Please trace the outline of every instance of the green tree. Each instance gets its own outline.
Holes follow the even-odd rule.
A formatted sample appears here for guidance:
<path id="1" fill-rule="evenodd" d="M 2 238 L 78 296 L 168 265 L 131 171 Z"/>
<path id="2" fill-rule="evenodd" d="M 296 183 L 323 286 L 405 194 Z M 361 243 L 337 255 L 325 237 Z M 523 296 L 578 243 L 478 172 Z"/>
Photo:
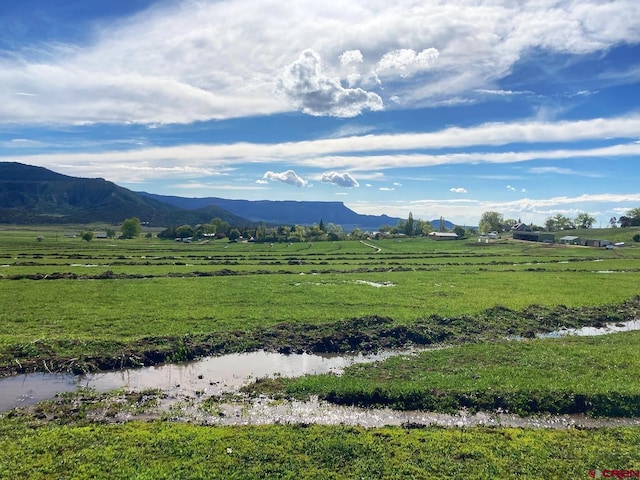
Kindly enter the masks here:
<path id="1" fill-rule="evenodd" d="M 216 234 L 221 232 L 228 236 L 231 228 L 229 223 L 217 217 L 210 222 L 210 223 L 215 226 L 216 230 Z"/>
<path id="2" fill-rule="evenodd" d="M 581 213 L 577 215 L 574 221 L 575 226 L 578 228 L 590 229 L 596 221 L 594 217 L 593 217 L 587 213 Z"/>
<path id="3" fill-rule="evenodd" d="M 185 238 L 192 237 L 194 233 L 194 231 L 190 225 L 184 224 L 186 225 L 182 225 L 175 228 L 175 234 L 177 238 Z"/>
<path id="4" fill-rule="evenodd" d="M 502 214 L 494 211 L 483 212 L 479 224 L 480 233 L 488 233 L 494 231 L 498 232 L 502 231 L 504 222 L 504 218 Z"/>
<path id="5" fill-rule="evenodd" d="M 430 221 L 421 221 L 420 230 L 421 234 L 426 236 L 430 234 L 433 230 L 433 227 Z"/>
<path id="6" fill-rule="evenodd" d="M 239 229 L 235 228 L 234 228 L 230 230 L 228 238 L 229 238 L 229 241 L 234 242 L 236 242 L 241 236 Z"/>
<path id="7" fill-rule="evenodd" d="M 140 220 L 136 217 L 132 217 L 125 220 L 121 227 L 121 238 L 125 239 L 129 239 L 136 238 L 140 236 L 141 232 Z"/>
<path id="8" fill-rule="evenodd" d="M 116 237 L 116 232 L 114 229 L 108 228 L 106 230 L 106 234 L 107 238 L 112 239 Z"/>
<path id="9" fill-rule="evenodd" d="M 459 238 L 463 238 L 465 235 L 465 229 L 461 226 L 457 225 L 459 226 L 455 226 L 453 230 L 453 233 L 457 234 Z"/>
<path id="10" fill-rule="evenodd" d="M 409 212 L 408 218 L 404 226 L 404 231 L 405 235 L 409 236 L 413 236 L 414 234 L 414 221 L 412 212 Z"/>
<path id="11" fill-rule="evenodd" d="M 330 223 L 327 225 L 328 239 L 332 241 L 342 240 L 344 234 L 342 226 L 337 224 Z"/>
<path id="12" fill-rule="evenodd" d="M 440 216 L 439 223 L 439 229 L 438 227 L 439 232 L 446 232 L 446 222 L 444 216 Z"/>
<path id="13" fill-rule="evenodd" d="M 630 222 L 630 226 L 640 226 L 640 207 L 636 208 L 634 208 L 628 211 L 626 214 Z"/>
<path id="14" fill-rule="evenodd" d="M 94 233 L 91 231 L 82 231 L 80 235 L 81 239 L 85 241 L 90 242 L 94 237 Z"/>
<path id="15" fill-rule="evenodd" d="M 325 227 L 325 225 L 322 219 L 321 218 L 319 225 L 319 230 L 323 232 L 325 232 L 327 231 Z"/>

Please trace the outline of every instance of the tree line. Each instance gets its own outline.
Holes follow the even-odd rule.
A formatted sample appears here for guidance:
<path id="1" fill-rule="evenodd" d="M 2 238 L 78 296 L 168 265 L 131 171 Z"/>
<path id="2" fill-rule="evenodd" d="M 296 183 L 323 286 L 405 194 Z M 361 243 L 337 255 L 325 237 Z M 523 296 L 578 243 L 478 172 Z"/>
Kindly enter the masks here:
<path id="1" fill-rule="evenodd" d="M 596 221 L 594 217 L 587 213 L 580 213 L 573 219 L 559 213 L 546 219 L 543 226 L 533 224 L 527 224 L 531 231 L 546 231 L 550 232 L 575 229 L 589 229 L 593 227 Z M 499 232 L 510 230 L 514 226 L 523 222 L 513 219 L 505 219 L 501 213 L 493 211 L 489 211 L 483 213 L 480 219 L 479 226 L 480 233 L 486 233 L 494 231 Z M 633 208 L 624 215 L 618 218 L 612 217 L 609 222 L 609 227 L 614 228 L 625 228 L 635 226 L 640 226 L 640 208 Z"/>

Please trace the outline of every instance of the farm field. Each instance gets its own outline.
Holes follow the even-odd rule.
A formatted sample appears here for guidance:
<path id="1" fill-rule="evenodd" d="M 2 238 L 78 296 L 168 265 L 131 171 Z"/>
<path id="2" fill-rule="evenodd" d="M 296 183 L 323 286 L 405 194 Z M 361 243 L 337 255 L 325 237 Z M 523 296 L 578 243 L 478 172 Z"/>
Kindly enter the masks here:
<path id="1" fill-rule="evenodd" d="M 421 334 L 429 344 L 428 330 L 436 340 L 529 333 L 634 317 L 629 304 L 640 292 L 640 249 L 632 246 L 612 250 L 504 241 L 484 245 L 473 241 L 436 242 L 425 239 L 392 239 L 362 243 L 354 241 L 281 244 L 232 243 L 221 241 L 186 244 L 147 238 L 128 241 L 103 239 L 87 242 L 59 233 L 19 229 L 4 233 L 0 242 L 0 302 L 11 307 L 0 311 L 0 368 L 7 373 L 45 368 L 49 370 L 110 368 L 110 360 L 150 363 L 169 357 L 186 359 L 204 354 L 257 349 L 323 350 L 327 338 L 363 330 L 363 322 L 369 330 L 367 339 L 348 338 L 333 344 L 336 351 L 376 348 L 380 331 L 403 327 Z M 520 313 L 532 306 L 545 311 L 545 322 L 528 320 Z M 464 318 L 453 331 L 441 318 Z M 400 346 L 392 334 L 380 346 Z M 498 306 L 510 312 L 499 316 L 491 310 Z M 551 313 L 560 306 L 570 310 Z"/>
<path id="2" fill-rule="evenodd" d="M 537 334 L 570 328 L 618 323 L 640 318 L 640 248 L 629 240 L 639 229 L 593 232 L 627 245 L 612 249 L 536 244 L 505 239 L 490 243 L 469 241 L 438 242 L 420 238 L 281 244 L 230 243 L 225 240 L 189 244 L 149 238 L 130 240 L 96 239 L 88 243 L 69 235 L 78 229 L 68 228 L 19 228 L 3 231 L 0 241 L 0 371 L 5 376 L 35 371 L 93 371 L 192 359 L 200 356 L 265 349 L 282 352 L 337 353 L 444 344 L 450 348 L 348 368 L 342 376 L 329 375 L 259 381 L 252 387 L 255 393 L 267 393 L 285 399 L 315 395 L 336 403 L 401 409 L 426 408 L 438 411 L 507 409 L 521 414 L 574 413 L 623 417 L 638 417 L 640 366 L 635 358 L 640 334 L 629 332 L 591 338 L 531 339 Z M 310 425 L 276 425 L 256 427 L 218 427 L 178 424 L 165 419 L 119 423 L 89 420 L 79 407 L 69 413 L 39 414 L 37 409 L 16 410 L 0 416 L 0 461 L 8 478 L 94 477 L 113 478 L 318 478 L 388 478 L 466 476 L 477 478 L 586 476 L 591 469 L 640 469 L 639 428 L 633 427 L 558 430 L 496 427 L 449 429 L 425 426 L 370 428 Z M 528 340 L 505 342 L 503 338 L 515 336 Z"/>

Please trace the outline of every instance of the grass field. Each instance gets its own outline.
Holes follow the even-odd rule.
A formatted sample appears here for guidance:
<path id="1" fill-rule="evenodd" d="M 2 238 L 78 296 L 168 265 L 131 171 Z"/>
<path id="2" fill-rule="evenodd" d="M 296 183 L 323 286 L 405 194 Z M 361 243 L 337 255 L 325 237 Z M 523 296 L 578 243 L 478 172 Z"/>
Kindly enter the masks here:
<path id="1" fill-rule="evenodd" d="M 640 332 L 634 331 L 594 337 L 568 337 L 470 344 L 423 352 L 419 355 L 392 357 L 381 363 L 353 365 L 341 375 L 329 374 L 310 376 L 293 379 L 281 378 L 259 381 L 249 388 L 255 392 L 281 393 L 298 398 L 315 395 L 335 403 L 372 407 L 391 407 L 395 409 L 457 412 L 461 407 L 474 411 L 508 411 L 523 415 L 544 413 L 563 414 L 585 413 L 597 416 L 640 417 L 640 358 L 636 353 L 640 347 Z"/>
<path id="2" fill-rule="evenodd" d="M 359 351 L 416 344 L 447 343 L 450 348 L 348 369 L 343 377 L 319 376 L 256 385 L 292 397 L 315 393 L 334 402 L 406 408 L 513 410 L 521 413 L 579 411 L 597 415 L 637 415 L 639 395 L 637 350 L 640 334 L 630 333 L 587 339 L 500 341 L 506 334 L 528 337 L 560 328 L 616 322 L 640 317 L 640 249 L 630 241 L 638 229 L 593 230 L 574 234 L 626 242 L 628 246 L 611 250 L 516 242 L 505 239 L 487 244 L 475 241 L 439 242 L 420 239 L 273 244 L 230 243 L 225 241 L 186 244 L 147 237 L 130 241 L 99 239 L 88 242 L 68 236 L 83 229 L 104 230 L 108 226 L 6 228 L 0 237 L 0 370 L 5 374 L 35 370 L 84 370 L 192 358 L 197 355 L 264 348 L 283 351 Z M 640 469 L 640 430 L 634 427 L 563 431 L 504 428 L 362 428 L 303 425 L 252 427 L 208 427 L 160 421 L 102 425 L 81 417 L 82 408 L 71 417 L 44 418 L 36 414 L 11 412 L 0 417 L 0 478 L 540 478 L 587 477 L 590 472 Z"/>
<path id="3" fill-rule="evenodd" d="M 8 419 L 0 422 L 0 478 L 137 479 L 261 479 L 266 478 L 319 479 L 483 478 L 587 478 L 590 471 L 630 470 L 638 467 L 640 460 L 640 430 L 636 428 L 619 428 L 588 431 L 572 430 L 559 431 L 500 428 L 447 429 L 437 428 L 413 429 L 393 428 L 367 429 L 347 427 L 293 426 L 241 427 L 202 427 L 184 424 L 130 422 L 118 425 L 48 425 L 35 428 L 25 421 Z"/>
<path id="4" fill-rule="evenodd" d="M 425 239 L 392 239 L 362 243 L 354 241 L 281 244 L 232 243 L 221 241 L 187 244 L 144 238 L 131 241 L 101 239 L 88 242 L 69 237 L 70 227 L 57 230 L 20 229 L 5 232 L 0 239 L 0 303 L 12 307 L 0 310 L 0 368 L 14 368 L 33 360 L 54 362 L 81 357 L 102 358 L 121 357 L 124 351 L 140 354 L 151 345 L 165 353 L 186 341 L 199 344 L 193 353 L 203 353 L 218 336 L 224 344 L 237 331 L 259 336 L 261 329 L 291 325 L 319 325 L 323 328 L 370 315 L 390 318 L 393 325 L 413 325 L 435 315 L 450 317 L 475 316 L 497 305 L 519 311 L 531 305 L 579 307 L 617 305 L 640 294 L 640 248 L 629 247 L 612 250 L 501 241 L 489 245 L 472 241 L 436 242 Z M 246 348 L 270 347 L 259 338 L 246 342 Z"/>

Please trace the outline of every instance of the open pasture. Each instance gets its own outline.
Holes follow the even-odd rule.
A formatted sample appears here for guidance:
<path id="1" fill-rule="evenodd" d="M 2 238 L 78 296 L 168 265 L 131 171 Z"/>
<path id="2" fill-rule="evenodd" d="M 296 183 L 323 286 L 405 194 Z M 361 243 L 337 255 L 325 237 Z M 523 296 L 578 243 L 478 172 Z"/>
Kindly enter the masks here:
<path id="1" fill-rule="evenodd" d="M 302 328 L 311 325 L 322 326 L 325 338 L 332 329 L 345 327 L 339 323 L 365 317 L 385 317 L 387 327 L 429 322 L 430 316 L 472 318 L 498 305 L 516 311 L 534 305 L 575 308 L 617 305 L 640 294 L 640 249 L 632 246 L 612 250 L 526 243 L 503 240 L 488 244 L 472 241 L 438 242 L 422 238 L 303 243 L 232 243 L 225 240 L 186 243 L 146 238 L 132 240 L 98 239 L 88 242 L 70 236 L 70 228 L 37 234 L 37 230 L 21 229 L 5 232 L 0 239 L 0 303 L 9 307 L 0 310 L 0 364 L 5 369 L 35 361 L 40 360 L 69 359 L 80 357 L 121 357 L 123 353 L 148 348 L 150 343 L 165 354 L 189 341 L 208 344 L 195 349 L 199 353 L 213 352 L 217 337 L 227 342 L 230 335 L 276 328 L 276 342 L 265 343 L 259 335 L 245 345 L 247 349 L 288 345 L 292 339 L 283 339 L 286 325 Z"/>

